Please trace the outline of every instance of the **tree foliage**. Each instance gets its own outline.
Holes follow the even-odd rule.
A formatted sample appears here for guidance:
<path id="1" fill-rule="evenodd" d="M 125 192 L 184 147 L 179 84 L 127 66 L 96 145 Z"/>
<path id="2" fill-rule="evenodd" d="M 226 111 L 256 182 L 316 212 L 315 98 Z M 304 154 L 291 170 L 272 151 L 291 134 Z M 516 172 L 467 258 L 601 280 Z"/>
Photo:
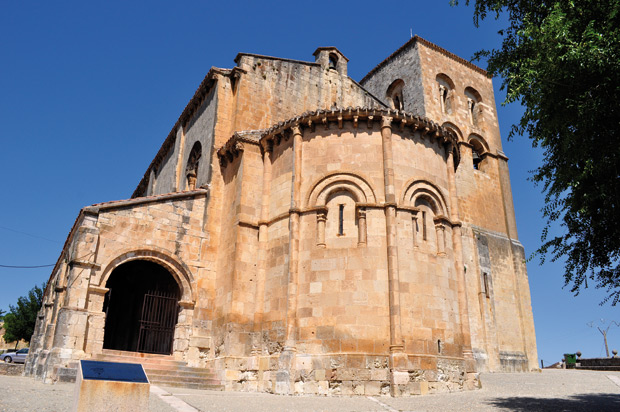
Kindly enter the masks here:
<path id="1" fill-rule="evenodd" d="M 29 291 L 27 296 L 18 297 L 17 306 L 9 305 L 9 312 L 4 317 L 4 328 L 6 332 L 3 337 L 6 342 L 16 342 L 23 339 L 27 342 L 30 342 L 35 326 L 38 312 L 41 307 L 45 285 L 44 283 L 41 287 L 35 286 Z"/>
<path id="2" fill-rule="evenodd" d="M 548 221 L 542 232 L 542 245 L 535 253 L 543 263 L 549 255 L 552 261 L 565 257 L 565 283 L 577 294 L 582 287 L 587 287 L 589 278 L 600 288 L 605 288 L 613 306 L 620 302 L 620 138 L 620 0 L 559 0 L 553 1 L 513 0 L 474 0 L 474 22 L 476 26 L 489 15 L 496 18 L 505 15 L 508 19 L 508 27 L 500 31 L 503 41 L 500 49 L 478 52 L 474 58 L 487 58 L 489 73 L 502 77 L 502 88 L 507 91 L 506 103 L 520 101 L 525 109 L 519 123 L 513 126 L 509 138 L 516 134 L 529 136 L 534 146 L 543 148 L 544 158 L 542 165 L 532 172 L 531 180 L 541 185 L 546 198 L 542 214 Z"/>

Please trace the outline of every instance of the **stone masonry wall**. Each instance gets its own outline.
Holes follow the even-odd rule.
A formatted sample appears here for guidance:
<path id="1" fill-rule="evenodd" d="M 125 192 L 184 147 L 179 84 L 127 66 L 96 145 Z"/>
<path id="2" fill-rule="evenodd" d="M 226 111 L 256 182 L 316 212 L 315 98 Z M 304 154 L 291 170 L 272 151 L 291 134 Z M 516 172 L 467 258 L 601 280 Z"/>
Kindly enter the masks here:
<path id="1" fill-rule="evenodd" d="M 236 60 L 238 67 L 245 71 L 238 83 L 236 92 L 232 120 L 233 130 L 251 130 L 267 128 L 276 123 L 312 110 L 321 109 L 328 109 L 334 106 L 341 107 L 382 107 L 379 102 L 343 73 L 317 63 L 302 62 L 256 55 L 240 54 Z"/>
<path id="2" fill-rule="evenodd" d="M 28 373 L 47 380 L 58 378 L 51 373 L 59 368 L 73 365 L 76 360 L 87 358 L 101 352 L 104 334 L 105 315 L 102 311 L 107 278 L 115 267 L 127 261 L 141 259 L 154 261 L 164 266 L 179 283 L 182 295 L 181 301 L 188 303 L 180 312 L 175 334 L 174 354 L 177 359 L 187 359 L 190 335 L 194 326 L 192 318 L 196 292 L 196 280 L 205 275 L 201 261 L 205 251 L 203 225 L 205 201 L 205 190 L 181 195 L 175 199 L 158 201 L 154 199 L 145 203 L 129 201 L 124 204 L 103 204 L 87 210 L 71 238 L 70 252 L 66 258 L 69 264 L 66 274 L 56 270 L 58 278 L 54 289 L 48 289 L 46 301 L 54 304 L 44 306 L 44 312 L 58 310 L 56 325 L 52 337 L 37 338 L 42 343 L 35 348 L 26 368 Z"/>
<path id="3" fill-rule="evenodd" d="M 375 72 L 362 79 L 361 84 L 371 92 L 375 96 L 388 105 L 387 93 L 388 89 L 393 82 L 399 79 L 404 80 L 404 86 L 402 92 L 404 111 L 427 117 L 425 102 L 426 97 L 423 92 L 423 86 L 420 59 L 416 42 L 411 42 L 399 53 L 391 58 L 389 63 L 382 66 Z"/>

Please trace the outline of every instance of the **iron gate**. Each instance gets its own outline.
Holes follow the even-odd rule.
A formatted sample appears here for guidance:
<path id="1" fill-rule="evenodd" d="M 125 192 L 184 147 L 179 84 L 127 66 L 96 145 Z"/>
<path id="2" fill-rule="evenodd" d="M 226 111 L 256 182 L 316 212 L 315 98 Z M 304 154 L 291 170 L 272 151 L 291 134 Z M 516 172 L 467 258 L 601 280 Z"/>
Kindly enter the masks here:
<path id="1" fill-rule="evenodd" d="M 178 315 L 178 300 L 175 294 L 155 291 L 149 291 L 144 296 L 141 316 L 140 321 L 140 327 L 138 341 L 138 352 L 162 354 L 171 354 L 175 327 Z"/>

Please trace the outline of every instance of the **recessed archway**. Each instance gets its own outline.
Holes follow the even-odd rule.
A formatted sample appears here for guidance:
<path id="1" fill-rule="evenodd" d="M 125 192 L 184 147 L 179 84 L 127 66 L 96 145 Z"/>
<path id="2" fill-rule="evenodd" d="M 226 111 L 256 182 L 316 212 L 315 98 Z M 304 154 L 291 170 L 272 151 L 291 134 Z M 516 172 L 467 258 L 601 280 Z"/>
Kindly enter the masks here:
<path id="1" fill-rule="evenodd" d="M 178 283 L 168 270 L 155 262 L 144 260 L 133 260 L 120 265 L 113 270 L 106 282 L 106 288 L 110 290 L 106 295 L 103 307 L 106 317 L 103 349 L 165 354 L 171 354 L 175 328 L 178 316 L 179 300 L 181 293 Z"/>

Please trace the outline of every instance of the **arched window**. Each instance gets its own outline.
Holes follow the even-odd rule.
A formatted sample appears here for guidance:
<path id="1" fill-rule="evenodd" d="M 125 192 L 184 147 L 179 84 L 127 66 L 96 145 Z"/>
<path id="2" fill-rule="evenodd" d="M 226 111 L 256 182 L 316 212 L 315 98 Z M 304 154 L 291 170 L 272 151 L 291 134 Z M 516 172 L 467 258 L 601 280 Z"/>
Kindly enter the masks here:
<path id="1" fill-rule="evenodd" d="M 355 211 L 356 209 L 356 199 L 347 191 L 342 190 L 329 195 L 326 204 L 327 214 L 328 218 L 326 224 L 326 236 L 327 240 L 348 237 L 354 237 L 356 241 L 358 234 L 357 232 Z"/>
<path id="2" fill-rule="evenodd" d="M 431 245 L 435 243 L 435 236 L 430 229 L 434 227 L 433 220 L 435 213 L 433 206 L 429 200 L 423 197 L 418 197 L 413 205 L 419 209 L 418 216 L 416 216 L 414 228 L 414 242 L 416 246 L 420 246 Z"/>
<path id="3" fill-rule="evenodd" d="M 486 143 L 482 137 L 476 135 L 472 135 L 469 139 L 469 143 L 472 148 L 472 158 L 473 166 L 474 170 L 479 170 L 483 171 L 486 157 L 486 155 L 488 152 L 488 147 Z"/>
<path id="4" fill-rule="evenodd" d="M 438 188 L 428 181 L 418 180 L 411 182 L 407 185 L 403 195 L 403 204 L 410 205 L 415 208 L 412 212 L 412 240 L 414 248 L 422 252 L 431 253 L 435 253 L 440 256 L 445 256 L 449 237 L 449 231 L 451 227 L 450 221 L 445 217 L 449 214 L 445 202 L 445 198 L 441 193 Z"/>
<path id="5" fill-rule="evenodd" d="M 452 114 L 453 110 L 453 99 L 455 86 L 453 82 L 450 77 L 443 73 L 441 73 L 436 76 L 437 90 L 442 114 Z"/>
<path id="6" fill-rule="evenodd" d="M 479 127 L 481 126 L 482 116 L 482 105 L 481 107 L 482 100 L 481 96 L 476 90 L 471 87 L 467 87 L 465 90 L 465 96 L 467 100 L 468 117 L 471 125 Z"/>
<path id="7" fill-rule="evenodd" d="M 186 168 L 186 175 L 187 181 L 186 190 L 194 190 L 196 187 L 197 176 L 198 176 L 199 161 L 201 157 L 201 142 L 195 142 L 189 155 Z"/>
<path id="8" fill-rule="evenodd" d="M 321 178 L 313 187 L 308 196 L 307 205 L 316 211 L 316 244 L 320 247 L 328 247 L 341 248 L 365 246 L 367 242 L 367 229 L 365 204 L 376 202 L 374 192 L 365 180 L 356 175 L 345 173 L 335 173 Z"/>
<path id="9" fill-rule="evenodd" d="M 336 70 L 337 68 L 338 58 L 335 53 L 330 53 L 329 55 L 328 68 Z"/>
<path id="10" fill-rule="evenodd" d="M 404 110 L 403 89 L 405 84 L 402 79 L 397 79 L 389 86 L 386 93 L 386 97 L 387 101 L 391 108 L 401 111 Z"/>

